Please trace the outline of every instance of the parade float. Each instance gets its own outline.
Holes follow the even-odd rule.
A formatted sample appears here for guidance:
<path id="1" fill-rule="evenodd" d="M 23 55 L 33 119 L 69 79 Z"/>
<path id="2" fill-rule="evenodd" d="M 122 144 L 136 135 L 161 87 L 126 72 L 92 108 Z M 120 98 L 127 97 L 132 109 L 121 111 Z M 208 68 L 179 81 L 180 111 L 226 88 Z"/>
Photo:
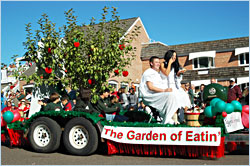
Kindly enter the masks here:
<path id="1" fill-rule="evenodd" d="M 37 71 L 29 77 L 25 76 L 20 77 L 28 82 L 32 80 L 36 83 L 36 87 L 33 92 L 32 102 L 28 118 L 20 118 L 18 111 L 7 111 L 2 113 L 1 122 L 1 143 L 9 146 L 18 147 L 31 146 L 34 151 L 44 153 L 48 153 L 56 151 L 62 145 L 70 154 L 79 155 L 89 155 L 95 153 L 98 148 L 105 147 L 108 155 L 117 154 L 123 154 L 159 156 L 180 156 L 194 158 L 200 157 L 219 158 L 224 156 L 225 146 L 225 138 L 231 132 L 238 131 L 244 128 L 248 128 L 249 124 L 242 123 L 241 117 L 245 116 L 249 114 L 249 106 L 242 107 L 239 102 L 225 103 L 226 99 L 226 89 L 218 84 L 211 84 L 205 87 L 206 92 L 204 97 L 207 98 L 208 106 L 201 113 L 197 108 L 185 113 L 187 114 L 189 123 L 177 125 L 161 124 L 155 120 L 139 122 L 114 122 L 108 121 L 103 117 L 98 114 L 81 111 L 52 111 L 42 112 L 37 104 L 38 100 L 49 95 L 53 90 L 54 86 L 59 92 L 66 86 L 70 86 L 74 89 L 80 89 L 80 93 L 86 89 L 91 91 L 91 99 L 94 104 L 98 99 L 98 92 L 103 90 L 107 83 L 108 78 L 115 76 L 121 76 L 125 77 L 129 74 L 126 69 L 133 58 L 133 52 L 136 49 L 130 45 L 132 41 L 138 34 L 135 28 L 135 32 L 125 37 L 120 32 L 119 23 L 119 17 L 116 16 L 116 9 L 113 8 L 112 14 L 113 21 L 106 22 L 107 10 L 105 7 L 101 22 L 97 25 L 93 22 L 84 29 L 80 29 L 76 24 L 76 18 L 73 14 L 72 10 L 65 12 L 67 21 L 67 25 L 63 27 L 65 38 L 60 39 L 61 35 L 55 29 L 55 25 L 49 21 L 47 15 L 43 15 L 39 22 L 41 29 L 37 31 L 35 37 L 32 36 L 30 24 L 27 24 L 27 39 L 25 46 L 27 50 L 26 57 L 29 61 L 35 63 Z M 203 115 L 202 124 L 200 120 Z M 196 123 L 190 123 L 192 120 Z M 107 29 L 109 33 L 105 33 Z"/>
<path id="2" fill-rule="evenodd" d="M 244 124 L 241 117 L 248 113 L 250 107 L 246 106 L 242 107 L 239 103 L 235 101 L 231 103 L 233 107 L 221 109 L 221 111 L 217 111 L 216 104 L 219 102 L 227 104 L 222 100 L 218 98 L 211 99 L 211 105 L 205 108 L 204 114 L 203 125 L 197 127 L 184 124 L 177 125 L 161 124 L 151 121 L 151 123 L 146 122 L 114 122 L 108 121 L 104 118 L 92 113 L 72 111 L 59 111 L 37 112 L 27 119 L 14 119 L 14 115 L 8 111 L 3 114 L 2 125 L 2 133 L 1 135 L 2 143 L 17 147 L 30 146 L 37 152 L 47 153 L 56 151 L 60 146 L 64 146 L 70 154 L 79 155 L 89 155 L 93 153 L 104 144 L 108 154 L 132 154 L 139 155 L 162 156 L 170 157 L 171 156 L 179 156 L 196 158 L 201 157 L 219 158 L 224 156 L 225 146 L 225 138 L 233 132 L 250 127 Z M 216 109 L 210 109 L 214 104 Z"/>

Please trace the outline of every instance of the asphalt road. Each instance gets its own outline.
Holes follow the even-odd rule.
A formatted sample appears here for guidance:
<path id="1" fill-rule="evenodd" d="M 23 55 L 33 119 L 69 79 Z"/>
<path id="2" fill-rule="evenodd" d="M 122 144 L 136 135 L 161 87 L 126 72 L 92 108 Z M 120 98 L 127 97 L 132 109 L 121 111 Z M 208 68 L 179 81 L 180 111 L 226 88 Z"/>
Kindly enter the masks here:
<path id="1" fill-rule="evenodd" d="M 109 156 L 104 154 L 96 154 L 89 156 L 75 156 L 64 153 L 64 150 L 62 149 L 57 152 L 48 154 L 49 153 L 38 153 L 34 152 L 30 149 L 12 148 L 1 145 L 1 165 L 249 165 L 249 153 L 245 154 L 228 154 L 224 157 L 219 159 L 208 159 L 202 158 L 198 159 L 178 158 L 153 157 L 149 157 L 121 155 L 113 155 Z"/>

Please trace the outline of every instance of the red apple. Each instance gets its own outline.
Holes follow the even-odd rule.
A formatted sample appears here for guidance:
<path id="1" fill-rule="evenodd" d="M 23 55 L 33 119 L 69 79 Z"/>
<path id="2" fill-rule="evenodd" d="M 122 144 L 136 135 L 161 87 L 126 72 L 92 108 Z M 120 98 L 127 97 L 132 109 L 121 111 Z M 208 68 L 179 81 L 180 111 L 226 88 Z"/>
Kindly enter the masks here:
<path id="1" fill-rule="evenodd" d="M 125 46 L 124 44 L 120 44 L 119 47 L 120 50 L 122 50 L 126 47 Z"/>
<path id="2" fill-rule="evenodd" d="M 52 68 L 46 67 L 45 70 L 46 73 L 50 74 L 52 72 Z"/>
<path id="3" fill-rule="evenodd" d="M 90 79 L 89 78 L 88 82 L 90 85 L 94 82 Z"/>
<path id="4" fill-rule="evenodd" d="M 117 76 L 119 74 L 119 70 L 117 69 L 114 71 Z"/>
<path id="5" fill-rule="evenodd" d="M 77 47 L 81 46 L 80 45 L 80 43 L 78 42 L 74 42 L 74 46 Z"/>
<path id="6" fill-rule="evenodd" d="M 127 77 L 129 73 L 127 72 L 129 71 L 123 71 L 122 74 L 124 77 Z"/>

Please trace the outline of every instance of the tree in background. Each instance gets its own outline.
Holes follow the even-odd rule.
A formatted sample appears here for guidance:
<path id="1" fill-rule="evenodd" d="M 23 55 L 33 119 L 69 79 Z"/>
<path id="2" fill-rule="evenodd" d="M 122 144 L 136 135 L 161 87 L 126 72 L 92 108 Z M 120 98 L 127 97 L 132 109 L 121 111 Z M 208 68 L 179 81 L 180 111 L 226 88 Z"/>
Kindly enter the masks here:
<path id="1" fill-rule="evenodd" d="M 73 89 L 77 90 L 86 89 L 91 89 L 92 102 L 96 102 L 98 99 L 98 94 L 108 86 L 108 79 L 115 76 L 128 76 L 126 69 L 134 58 L 136 48 L 132 47 L 131 43 L 138 35 L 140 26 L 124 37 L 125 32 L 121 27 L 126 23 L 118 17 L 118 13 L 116 8 L 112 7 L 111 18 L 107 20 L 109 8 L 105 7 L 103 9 L 102 18 L 98 24 L 95 23 L 95 19 L 93 17 L 89 25 L 78 25 L 77 16 L 74 15 L 74 11 L 71 9 L 65 12 L 65 15 L 67 22 L 63 27 L 56 30 L 55 23 L 51 22 L 46 14 L 43 14 L 41 19 L 38 22 L 41 28 L 32 33 L 31 24 L 26 24 L 26 30 L 27 34 L 26 41 L 24 44 L 26 50 L 25 57 L 31 62 L 35 62 L 37 67 L 37 72 L 28 77 L 24 75 L 22 78 L 28 82 L 34 80 L 37 86 L 44 84 L 48 85 L 57 86 L 61 84 L 65 86 L 69 86 Z"/>

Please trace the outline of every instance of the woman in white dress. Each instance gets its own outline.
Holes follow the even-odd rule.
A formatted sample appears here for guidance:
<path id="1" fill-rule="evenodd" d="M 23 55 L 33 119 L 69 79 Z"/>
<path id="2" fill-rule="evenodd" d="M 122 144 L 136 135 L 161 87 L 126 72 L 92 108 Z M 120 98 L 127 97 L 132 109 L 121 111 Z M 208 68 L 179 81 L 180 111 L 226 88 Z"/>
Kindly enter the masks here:
<path id="1" fill-rule="evenodd" d="M 186 110 L 191 107 L 191 103 L 188 94 L 181 88 L 181 84 L 180 83 L 182 79 L 182 75 L 186 70 L 184 69 L 180 70 L 180 66 L 176 52 L 173 50 L 168 50 L 164 57 L 165 62 L 161 63 L 160 70 L 161 71 L 160 74 L 163 81 L 163 88 L 172 88 L 173 92 L 176 96 L 178 105 L 178 108 L 183 108 Z M 175 113 L 173 118 L 175 122 L 176 120 L 177 122 L 177 113 Z"/>

